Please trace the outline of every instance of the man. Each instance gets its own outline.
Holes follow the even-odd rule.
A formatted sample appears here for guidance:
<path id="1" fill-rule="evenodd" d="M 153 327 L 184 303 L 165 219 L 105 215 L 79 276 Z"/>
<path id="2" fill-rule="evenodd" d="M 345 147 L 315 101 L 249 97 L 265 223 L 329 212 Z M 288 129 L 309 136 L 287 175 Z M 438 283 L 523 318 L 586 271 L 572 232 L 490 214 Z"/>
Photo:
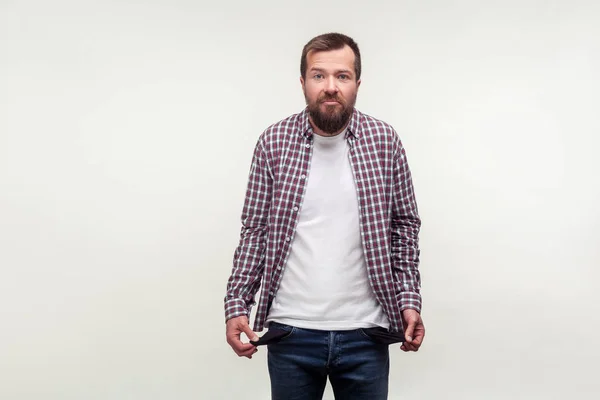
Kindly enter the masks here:
<path id="1" fill-rule="evenodd" d="M 271 126 L 260 136 L 254 152 L 242 215 L 242 231 L 225 297 L 226 339 L 238 356 L 251 358 L 259 345 L 266 345 L 273 400 L 321 400 L 328 377 L 337 399 L 387 399 L 389 371 L 389 344 L 402 341 L 402 351 L 418 351 L 425 333 L 421 313 L 418 236 L 420 225 L 410 172 L 400 139 L 391 126 L 354 108 L 360 82 L 361 60 L 358 45 L 349 37 L 335 32 L 313 38 L 302 50 L 300 81 L 307 105 L 303 111 Z M 262 282 L 262 288 L 253 329 L 249 325 L 250 311 Z M 266 327 L 270 328 L 260 339 L 255 332 Z M 241 332 L 250 339 L 250 343 L 241 342 Z"/>

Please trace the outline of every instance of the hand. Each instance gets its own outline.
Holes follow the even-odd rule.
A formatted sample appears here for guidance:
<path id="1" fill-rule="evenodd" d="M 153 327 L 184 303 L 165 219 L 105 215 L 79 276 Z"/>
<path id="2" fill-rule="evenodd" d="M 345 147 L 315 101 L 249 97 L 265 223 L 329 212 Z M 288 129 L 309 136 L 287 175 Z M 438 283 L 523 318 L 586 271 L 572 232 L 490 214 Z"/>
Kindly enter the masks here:
<path id="1" fill-rule="evenodd" d="M 402 311 L 402 316 L 404 327 L 405 342 L 401 346 L 401 350 L 406 352 L 411 351 L 417 352 L 421 345 L 425 334 L 425 328 L 421 316 L 416 310 L 410 309 L 406 309 Z"/>
<path id="2" fill-rule="evenodd" d="M 252 341 L 259 340 L 258 336 L 254 333 L 250 327 L 246 316 L 240 316 L 229 319 L 226 323 L 226 335 L 228 343 L 239 357 L 246 357 L 251 359 L 253 354 L 259 350 L 255 346 L 250 343 L 243 343 L 240 338 L 242 331 Z"/>

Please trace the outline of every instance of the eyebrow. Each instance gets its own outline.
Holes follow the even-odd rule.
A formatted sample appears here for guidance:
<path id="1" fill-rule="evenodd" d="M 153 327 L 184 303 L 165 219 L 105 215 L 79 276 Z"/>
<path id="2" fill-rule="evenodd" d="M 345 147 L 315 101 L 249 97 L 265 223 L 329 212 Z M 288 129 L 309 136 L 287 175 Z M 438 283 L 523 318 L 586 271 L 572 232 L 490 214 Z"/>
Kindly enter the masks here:
<path id="1" fill-rule="evenodd" d="M 347 69 L 343 69 L 341 70 L 337 70 L 333 73 L 338 74 L 343 73 L 352 75 L 352 71 Z M 309 70 L 312 72 L 326 72 L 326 71 L 320 68 L 314 68 L 314 67 Z"/>

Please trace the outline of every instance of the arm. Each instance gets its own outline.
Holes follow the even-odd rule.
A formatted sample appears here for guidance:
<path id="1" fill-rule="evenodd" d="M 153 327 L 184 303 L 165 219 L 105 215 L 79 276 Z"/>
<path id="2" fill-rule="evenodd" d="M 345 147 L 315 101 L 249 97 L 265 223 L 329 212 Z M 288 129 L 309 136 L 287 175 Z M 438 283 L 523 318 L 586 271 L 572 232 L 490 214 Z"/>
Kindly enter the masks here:
<path id="1" fill-rule="evenodd" d="M 254 297 L 260 286 L 264 266 L 268 215 L 271 202 L 272 190 L 272 175 L 269 167 L 261 138 L 256 145 L 251 165 L 242 216 L 242 226 L 239 244 L 234 253 L 232 272 L 228 280 L 225 300 L 225 317 L 226 321 L 236 317 L 244 316 L 249 319 L 251 308 L 254 304 Z"/>
<path id="2" fill-rule="evenodd" d="M 418 351 L 422 343 L 425 334 L 425 330 L 421 316 L 420 274 L 418 269 L 420 252 L 418 245 L 418 236 L 421 224 L 414 193 L 411 175 L 407 161 L 405 151 L 397 138 L 394 162 L 394 178 L 393 205 L 391 222 L 392 240 L 392 266 L 397 287 L 397 299 L 402 315 L 405 338 L 405 342 L 401 345 L 401 349 L 406 352 L 411 351 Z"/>
<path id="3" fill-rule="evenodd" d="M 418 212 L 410 171 L 407 161 L 405 151 L 398 138 L 395 144 L 394 172 L 393 203 L 391 221 L 391 240 L 392 266 L 396 283 L 398 304 L 401 311 L 411 309 L 421 313 L 420 276 L 418 268 L 420 251 L 418 245 L 418 235 L 420 230 L 421 222 Z"/>

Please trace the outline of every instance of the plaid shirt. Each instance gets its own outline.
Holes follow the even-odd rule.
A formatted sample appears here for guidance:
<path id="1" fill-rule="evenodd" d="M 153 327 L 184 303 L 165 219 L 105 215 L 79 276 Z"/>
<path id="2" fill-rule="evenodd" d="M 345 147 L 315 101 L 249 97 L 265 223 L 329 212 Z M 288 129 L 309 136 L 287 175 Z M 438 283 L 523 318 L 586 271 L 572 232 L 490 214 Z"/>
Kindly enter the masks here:
<path id="1" fill-rule="evenodd" d="M 242 226 L 239 244 L 234 253 L 232 273 L 228 281 L 225 299 L 225 319 L 249 314 L 255 304 L 254 297 L 263 283 L 253 328 L 257 333 L 263 330 L 265 321 L 283 275 L 301 209 L 311 161 L 313 133 L 306 109 L 271 126 L 259 137 L 253 156 L 242 214 Z M 374 294 L 390 321 L 390 331 L 402 330 L 401 311 L 408 308 L 421 312 L 418 235 L 421 223 L 414 194 L 411 176 L 404 149 L 398 136 L 391 126 L 354 109 L 345 137 L 350 147 L 349 157 L 355 180 L 359 206 L 361 236 L 369 279 Z"/>

